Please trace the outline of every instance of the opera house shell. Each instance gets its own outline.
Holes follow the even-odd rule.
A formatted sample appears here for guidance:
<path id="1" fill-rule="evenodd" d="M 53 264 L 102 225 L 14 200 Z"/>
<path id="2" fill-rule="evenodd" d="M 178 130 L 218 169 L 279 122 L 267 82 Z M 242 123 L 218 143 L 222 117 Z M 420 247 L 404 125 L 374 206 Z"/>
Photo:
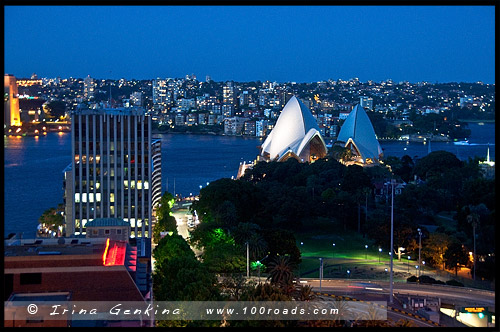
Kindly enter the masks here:
<path id="1" fill-rule="evenodd" d="M 358 104 L 352 110 L 342 126 L 337 139 L 337 144 L 341 144 L 345 147 L 351 149 L 355 158 L 355 162 L 366 165 L 367 164 L 378 163 L 384 153 L 377 139 L 371 122 L 363 107 Z"/>
<path id="2" fill-rule="evenodd" d="M 270 161 L 284 161 L 290 158 L 294 158 L 301 162 L 312 162 L 317 159 L 325 157 L 327 153 L 326 145 L 320 133 L 320 130 L 316 120 L 308 108 L 298 99 L 293 95 L 283 109 L 273 129 L 262 145 L 260 156 L 263 160 Z"/>

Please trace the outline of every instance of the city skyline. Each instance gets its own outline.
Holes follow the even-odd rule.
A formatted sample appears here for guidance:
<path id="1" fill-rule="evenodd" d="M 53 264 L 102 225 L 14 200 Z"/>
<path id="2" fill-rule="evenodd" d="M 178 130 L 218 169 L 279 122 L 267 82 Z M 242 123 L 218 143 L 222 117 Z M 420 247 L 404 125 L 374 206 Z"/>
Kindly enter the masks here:
<path id="1" fill-rule="evenodd" d="M 494 20 L 494 6 L 113 6 L 4 6 L 5 72 L 20 77 L 30 77 L 33 72 L 40 77 L 81 77 L 143 79 L 183 77 L 193 73 L 201 82 L 208 75 L 215 81 L 245 81 L 312 82 L 330 79 L 347 79 L 358 77 L 362 82 L 387 80 L 417 82 L 474 82 L 495 83 Z"/>

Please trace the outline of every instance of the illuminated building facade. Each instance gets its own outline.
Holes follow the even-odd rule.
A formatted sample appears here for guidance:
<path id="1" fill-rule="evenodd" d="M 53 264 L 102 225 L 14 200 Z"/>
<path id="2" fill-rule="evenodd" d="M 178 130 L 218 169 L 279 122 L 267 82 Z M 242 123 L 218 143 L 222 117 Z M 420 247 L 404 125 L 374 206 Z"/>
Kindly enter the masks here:
<path id="1" fill-rule="evenodd" d="M 370 164 L 377 164 L 383 155 L 383 151 L 378 141 L 370 119 L 362 106 L 359 104 L 354 107 L 345 120 L 339 133 L 336 144 L 342 146 L 351 150 L 353 157 L 353 162 L 363 166 Z"/>
<path id="2" fill-rule="evenodd" d="M 4 128 L 8 128 L 14 126 L 21 126 L 19 103 L 18 90 L 17 81 L 15 76 L 9 74 L 5 74 L 4 77 Z"/>
<path id="3" fill-rule="evenodd" d="M 268 161 L 285 161 L 290 158 L 294 158 L 301 162 L 312 162 L 327 155 L 327 149 L 316 120 L 308 108 L 298 99 L 293 95 L 284 107 L 273 129 L 262 145 L 261 155 L 257 159 Z"/>
<path id="4" fill-rule="evenodd" d="M 77 110 L 71 113 L 72 147 L 72 162 L 64 171 L 65 185 L 66 236 L 83 236 L 86 232 L 86 223 L 98 218 L 120 218 L 131 225 L 130 238 L 150 238 L 152 234 L 153 209 L 161 197 L 161 140 L 153 140 L 151 136 L 151 119 L 142 108 L 129 108 L 117 109 L 93 109 Z"/>
<path id="5" fill-rule="evenodd" d="M 94 79 L 89 76 L 91 75 L 88 75 L 84 80 L 84 98 L 87 100 L 94 98 L 94 96 L 96 84 L 94 81 Z"/>

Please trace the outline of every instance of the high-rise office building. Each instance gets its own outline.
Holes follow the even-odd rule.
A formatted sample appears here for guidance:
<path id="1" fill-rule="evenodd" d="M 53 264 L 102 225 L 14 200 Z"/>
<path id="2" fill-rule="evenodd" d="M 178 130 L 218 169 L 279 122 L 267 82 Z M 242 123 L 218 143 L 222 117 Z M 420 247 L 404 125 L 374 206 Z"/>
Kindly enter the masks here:
<path id="1" fill-rule="evenodd" d="M 8 128 L 12 126 L 21 126 L 19 103 L 18 89 L 16 77 L 9 74 L 5 74 L 4 77 L 4 128 Z"/>
<path id="2" fill-rule="evenodd" d="M 72 162 L 64 171 L 65 194 L 66 236 L 78 236 L 86 233 L 86 223 L 97 218 L 121 218 L 131 226 L 130 238 L 151 238 L 152 232 L 153 210 L 161 197 L 161 142 L 151 138 L 151 119 L 142 108 L 131 107 L 118 109 L 79 109 L 71 113 L 71 126 Z"/>

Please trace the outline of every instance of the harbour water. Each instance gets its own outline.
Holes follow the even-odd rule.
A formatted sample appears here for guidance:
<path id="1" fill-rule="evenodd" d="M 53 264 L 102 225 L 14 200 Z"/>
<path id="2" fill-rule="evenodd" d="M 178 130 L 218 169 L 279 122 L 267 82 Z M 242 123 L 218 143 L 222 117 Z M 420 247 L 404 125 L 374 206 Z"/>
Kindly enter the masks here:
<path id="1" fill-rule="evenodd" d="M 63 170 L 71 161 L 70 133 L 50 133 L 39 137 L 4 137 L 4 234 L 24 232 L 24 237 L 34 237 L 39 216 L 46 210 L 63 202 Z M 186 196 L 199 193 L 200 188 L 217 179 L 236 177 L 240 163 L 254 160 L 258 152 L 257 147 L 263 143 L 262 139 L 226 136 L 169 134 L 154 135 L 162 140 L 162 190 Z M 476 156 L 486 158 L 487 150 L 489 142 L 491 160 L 495 160 L 495 123 L 487 123 L 481 125 L 472 122 L 469 126 L 472 132 L 468 145 L 456 145 L 451 142 L 431 142 L 431 151 L 444 150 L 456 154 L 459 159 L 464 160 Z M 420 158 L 428 154 L 428 145 L 421 143 L 399 141 L 381 142 L 385 155 L 401 156 L 405 155 Z"/>

